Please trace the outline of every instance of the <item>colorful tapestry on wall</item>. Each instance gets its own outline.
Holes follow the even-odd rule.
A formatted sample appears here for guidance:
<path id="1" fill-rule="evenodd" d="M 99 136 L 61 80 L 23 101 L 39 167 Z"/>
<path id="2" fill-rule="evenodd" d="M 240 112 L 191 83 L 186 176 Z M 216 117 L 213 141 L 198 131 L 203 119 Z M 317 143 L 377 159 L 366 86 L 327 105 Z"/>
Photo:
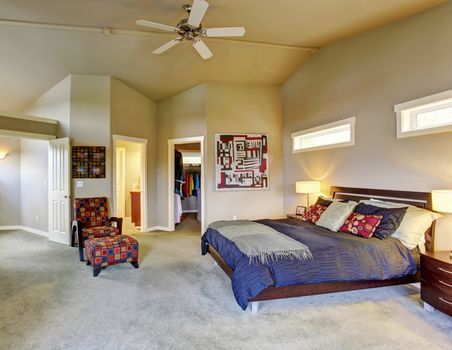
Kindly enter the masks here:
<path id="1" fill-rule="evenodd" d="M 268 138 L 266 134 L 215 134 L 216 163 L 216 190 L 255 189 L 268 189 L 269 185 L 268 180 Z"/>
<path id="2" fill-rule="evenodd" d="M 72 146 L 72 178 L 105 178 L 105 155 L 106 149 L 102 146 Z"/>

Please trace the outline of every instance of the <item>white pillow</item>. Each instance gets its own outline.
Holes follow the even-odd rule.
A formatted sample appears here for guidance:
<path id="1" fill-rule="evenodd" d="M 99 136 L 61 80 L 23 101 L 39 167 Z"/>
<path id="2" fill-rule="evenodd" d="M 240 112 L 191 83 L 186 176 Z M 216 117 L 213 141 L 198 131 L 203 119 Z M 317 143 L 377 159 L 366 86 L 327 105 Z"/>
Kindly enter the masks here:
<path id="1" fill-rule="evenodd" d="M 362 203 L 368 205 L 372 205 L 377 207 L 390 209 L 391 208 L 395 208 L 414 207 L 408 204 L 392 202 L 378 200 L 376 199 L 371 199 L 369 200 L 362 200 L 358 203 Z"/>
<path id="2" fill-rule="evenodd" d="M 398 239 L 410 250 L 414 249 L 417 245 L 421 245 L 425 243 L 425 231 L 431 226 L 433 221 L 437 220 L 442 215 L 420 208 L 409 206 L 397 231 L 391 236 Z"/>
<path id="3" fill-rule="evenodd" d="M 356 202 L 351 201 L 347 202 L 334 202 L 330 204 L 327 208 L 322 214 L 316 223 L 316 225 L 326 228 L 332 231 L 337 232 L 342 226 L 353 211 L 357 204 Z"/>

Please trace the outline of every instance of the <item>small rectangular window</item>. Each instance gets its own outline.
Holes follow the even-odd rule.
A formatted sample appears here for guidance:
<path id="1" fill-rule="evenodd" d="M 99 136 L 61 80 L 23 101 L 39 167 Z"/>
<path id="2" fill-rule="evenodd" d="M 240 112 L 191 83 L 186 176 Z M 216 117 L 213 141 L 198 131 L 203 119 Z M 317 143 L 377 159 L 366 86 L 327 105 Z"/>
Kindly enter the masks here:
<path id="1" fill-rule="evenodd" d="M 352 117 L 317 127 L 297 132 L 292 134 L 292 149 L 293 153 L 337 147 L 341 147 L 354 145 L 354 133 L 355 117 Z"/>
<path id="2" fill-rule="evenodd" d="M 452 131 L 452 89 L 445 92 L 396 105 L 394 109 L 397 119 L 397 138 L 401 138 L 435 133 Z"/>

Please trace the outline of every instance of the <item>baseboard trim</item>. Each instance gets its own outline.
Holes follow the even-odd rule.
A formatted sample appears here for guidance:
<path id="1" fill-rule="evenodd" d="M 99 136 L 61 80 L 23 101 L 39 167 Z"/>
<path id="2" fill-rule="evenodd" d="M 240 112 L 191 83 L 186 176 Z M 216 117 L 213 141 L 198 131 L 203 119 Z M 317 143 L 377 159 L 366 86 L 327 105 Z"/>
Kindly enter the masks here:
<path id="1" fill-rule="evenodd" d="M 0 226 L 0 230 L 22 230 L 31 233 L 46 237 L 48 238 L 49 234 L 47 232 L 39 230 L 34 228 L 18 225 L 14 226 Z"/>
<path id="2" fill-rule="evenodd" d="M 0 231 L 18 230 L 21 230 L 22 228 L 21 226 L 15 225 L 16 226 L 12 225 L 14 226 L 0 226 Z"/>
<path id="3" fill-rule="evenodd" d="M 40 230 L 28 227 L 23 226 L 22 229 L 28 232 L 32 233 L 46 237 L 50 236 L 49 235 L 48 232 L 47 232 Z"/>
<path id="4" fill-rule="evenodd" d="M 166 231 L 171 232 L 170 228 L 169 227 L 161 226 L 154 226 L 152 227 L 148 227 L 145 232 L 160 231 Z"/>

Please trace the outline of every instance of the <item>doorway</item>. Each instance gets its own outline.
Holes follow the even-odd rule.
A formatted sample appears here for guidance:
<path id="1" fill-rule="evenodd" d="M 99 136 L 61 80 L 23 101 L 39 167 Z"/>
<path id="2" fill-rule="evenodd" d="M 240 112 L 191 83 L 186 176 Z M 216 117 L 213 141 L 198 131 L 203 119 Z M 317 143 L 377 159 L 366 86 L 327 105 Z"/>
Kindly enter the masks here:
<path id="1" fill-rule="evenodd" d="M 190 137 L 192 138 L 172 139 L 168 141 L 169 162 L 168 173 L 168 189 L 169 231 L 187 231 L 204 233 L 205 212 L 204 147 L 204 137 Z"/>
<path id="2" fill-rule="evenodd" d="M 13 132 L 5 134 L 0 134 L 0 151 L 3 155 L 0 166 L 0 229 L 18 229 L 47 237 L 51 241 L 68 245 L 71 243 L 71 203 L 70 196 L 71 192 L 70 169 L 70 142 L 68 138 L 58 139 L 47 135 L 18 133 Z"/>
<path id="3" fill-rule="evenodd" d="M 146 158 L 147 140 L 117 135 L 113 135 L 113 173 L 114 177 L 113 200 L 113 204 L 115 216 L 123 218 L 123 232 L 129 234 L 147 231 L 147 209 L 146 182 L 147 177 L 146 172 Z"/>

